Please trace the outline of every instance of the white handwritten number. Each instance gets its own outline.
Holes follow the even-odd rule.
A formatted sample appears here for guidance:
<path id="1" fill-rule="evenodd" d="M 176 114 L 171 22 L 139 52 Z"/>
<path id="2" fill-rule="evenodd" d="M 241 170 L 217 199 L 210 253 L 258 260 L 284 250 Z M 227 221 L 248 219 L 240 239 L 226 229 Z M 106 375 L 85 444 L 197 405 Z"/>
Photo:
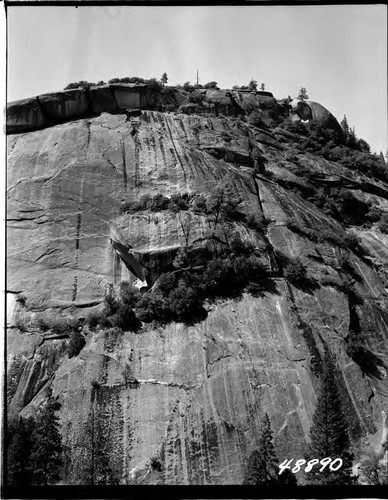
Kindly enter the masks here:
<path id="1" fill-rule="evenodd" d="M 304 465 L 306 462 L 306 460 L 302 459 L 300 459 L 296 461 L 295 465 L 292 469 L 292 472 L 295 473 L 299 472 L 302 465 Z"/>
<path id="2" fill-rule="evenodd" d="M 280 468 L 279 475 L 281 475 L 284 470 L 287 469 L 291 469 L 291 463 L 292 463 L 294 459 L 291 459 L 287 461 L 287 459 L 279 465 L 279 470 Z"/>
<path id="3" fill-rule="evenodd" d="M 318 459 L 313 459 L 307 462 L 303 459 L 296 460 L 295 464 L 293 468 L 291 468 L 294 460 L 295 459 L 285 460 L 279 465 L 279 475 L 283 473 L 285 469 L 290 469 L 292 473 L 296 474 L 301 471 L 302 466 L 306 464 L 304 471 L 309 473 L 315 465 L 319 464 L 322 466 L 319 470 L 321 473 L 328 465 L 330 470 L 335 472 L 341 468 L 343 464 L 343 460 L 340 458 L 332 459 L 329 457 L 320 460 Z"/>
<path id="4" fill-rule="evenodd" d="M 319 460 L 317 459 L 311 459 L 307 464 L 306 469 L 305 467 L 305 472 L 310 472 L 314 466 L 315 465 L 319 463 Z"/>
<path id="5" fill-rule="evenodd" d="M 328 457 L 326 458 L 325 458 L 321 460 L 320 459 L 320 464 L 324 467 L 321 467 L 319 471 L 322 472 L 327 466 L 331 461 L 331 459 L 332 458 Z"/>
<path id="6" fill-rule="evenodd" d="M 344 461 L 340 458 L 335 458 L 337 459 L 334 459 L 330 465 L 330 469 L 333 471 L 337 471 L 341 466 L 342 468 L 343 462 Z M 335 469 L 333 466 L 338 460 L 339 464 Z"/>

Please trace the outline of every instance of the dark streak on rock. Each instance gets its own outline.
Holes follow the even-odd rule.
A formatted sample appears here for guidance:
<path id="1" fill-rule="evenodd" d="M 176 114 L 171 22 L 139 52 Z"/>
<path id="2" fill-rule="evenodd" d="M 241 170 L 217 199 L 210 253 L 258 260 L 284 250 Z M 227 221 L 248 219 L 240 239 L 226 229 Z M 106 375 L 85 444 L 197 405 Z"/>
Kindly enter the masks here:
<path id="1" fill-rule="evenodd" d="M 81 224 L 81 212 L 79 212 L 77 216 L 77 221 L 76 238 L 76 250 L 80 249 L 79 248 L 79 240 Z"/>
<path id="2" fill-rule="evenodd" d="M 79 277 L 75 276 L 73 285 L 72 294 L 72 301 L 73 303 L 76 299 L 77 295 L 77 290 L 78 278 Z"/>
<path id="3" fill-rule="evenodd" d="M 121 149 L 122 155 L 123 173 L 123 177 L 125 191 L 127 188 L 127 177 L 126 164 L 125 147 L 124 143 L 121 139 Z M 136 168 L 137 168 L 135 164 L 135 177 L 136 175 Z M 136 182 L 135 180 L 135 184 L 136 186 Z M 136 152 L 135 155 L 136 157 Z"/>
<path id="4" fill-rule="evenodd" d="M 171 141 L 172 144 L 176 154 L 176 157 L 182 170 L 185 184 L 186 184 L 186 173 L 177 151 L 172 135 L 170 127 L 168 122 L 166 119 L 166 123 L 167 129 L 168 130 Z"/>

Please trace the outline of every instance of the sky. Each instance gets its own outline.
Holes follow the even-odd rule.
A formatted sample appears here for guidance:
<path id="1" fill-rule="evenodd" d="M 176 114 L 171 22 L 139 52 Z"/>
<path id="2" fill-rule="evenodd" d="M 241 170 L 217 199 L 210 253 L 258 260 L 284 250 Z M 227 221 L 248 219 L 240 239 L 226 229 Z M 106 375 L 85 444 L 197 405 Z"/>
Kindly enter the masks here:
<path id="1" fill-rule="evenodd" d="M 345 115 L 358 136 L 366 140 L 377 153 L 388 150 L 387 71 L 387 6 L 377 4 L 373 5 L 277 6 L 168 6 L 62 7 L 8 6 L 7 26 L 8 30 L 7 99 L 11 101 L 63 89 L 68 83 L 83 80 L 95 82 L 116 77 L 135 76 L 160 78 L 163 72 L 167 72 L 169 85 L 195 81 L 198 68 L 200 84 L 216 80 L 221 88 L 231 88 L 235 85 L 246 85 L 252 78 L 265 85 L 275 98 L 296 97 L 301 86 L 306 87 L 310 99 L 324 105 L 340 122 Z"/>

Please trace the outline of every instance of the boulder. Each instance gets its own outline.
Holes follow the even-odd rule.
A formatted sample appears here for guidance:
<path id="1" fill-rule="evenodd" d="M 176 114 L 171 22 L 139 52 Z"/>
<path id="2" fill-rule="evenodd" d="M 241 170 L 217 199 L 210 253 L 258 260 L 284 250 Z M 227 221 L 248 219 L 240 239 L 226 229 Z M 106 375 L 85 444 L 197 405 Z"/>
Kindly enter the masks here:
<path id="1" fill-rule="evenodd" d="M 290 102 L 293 113 L 297 115 L 300 119 L 305 121 L 313 119 L 312 118 L 312 111 L 309 105 L 306 101 L 295 99 Z"/>
<path id="2" fill-rule="evenodd" d="M 324 128 L 332 130 L 336 132 L 341 132 L 341 127 L 336 119 L 325 107 L 318 103 L 309 100 L 305 101 L 304 100 L 294 99 L 291 103 L 292 112 L 298 116 L 301 120 L 308 121 L 312 120 Z"/>
<path id="3" fill-rule="evenodd" d="M 330 129 L 334 131 L 341 132 L 341 128 L 337 120 L 325 107 L 320 104 L 316 102 L 311 101 L 307 101 L 310 107 L 312 115 L 312 119 L 320 125 L 325 128 Z"/>

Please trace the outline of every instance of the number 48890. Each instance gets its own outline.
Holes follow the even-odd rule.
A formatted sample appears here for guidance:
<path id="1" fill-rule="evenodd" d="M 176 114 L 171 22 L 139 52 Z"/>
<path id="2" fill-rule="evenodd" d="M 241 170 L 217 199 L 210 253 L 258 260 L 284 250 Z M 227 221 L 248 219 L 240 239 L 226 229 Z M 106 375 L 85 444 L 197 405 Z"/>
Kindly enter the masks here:
<path id="1" fill-rule="evenodd" d="M 320 463 L 321 467 L 318 472 L 322 472 L 328 465 L 330 470 L 334 472 L 338 470 L 342 467 L 343 463 L 342 459 L 338 458 L 334 459 L 328 457 L 320 460 L 316 459 L 313 459 L 307 462 L 303 459 L 300 459 L 295 462 L 294 467 L 291 467 L 294 459 L 286 460 L 279 465 L 279 476 L 285 469 L 290 469 L 292 473 L 298 473 L 305 464 L 304 472 L 310 472 L 314 466 Z"/>

